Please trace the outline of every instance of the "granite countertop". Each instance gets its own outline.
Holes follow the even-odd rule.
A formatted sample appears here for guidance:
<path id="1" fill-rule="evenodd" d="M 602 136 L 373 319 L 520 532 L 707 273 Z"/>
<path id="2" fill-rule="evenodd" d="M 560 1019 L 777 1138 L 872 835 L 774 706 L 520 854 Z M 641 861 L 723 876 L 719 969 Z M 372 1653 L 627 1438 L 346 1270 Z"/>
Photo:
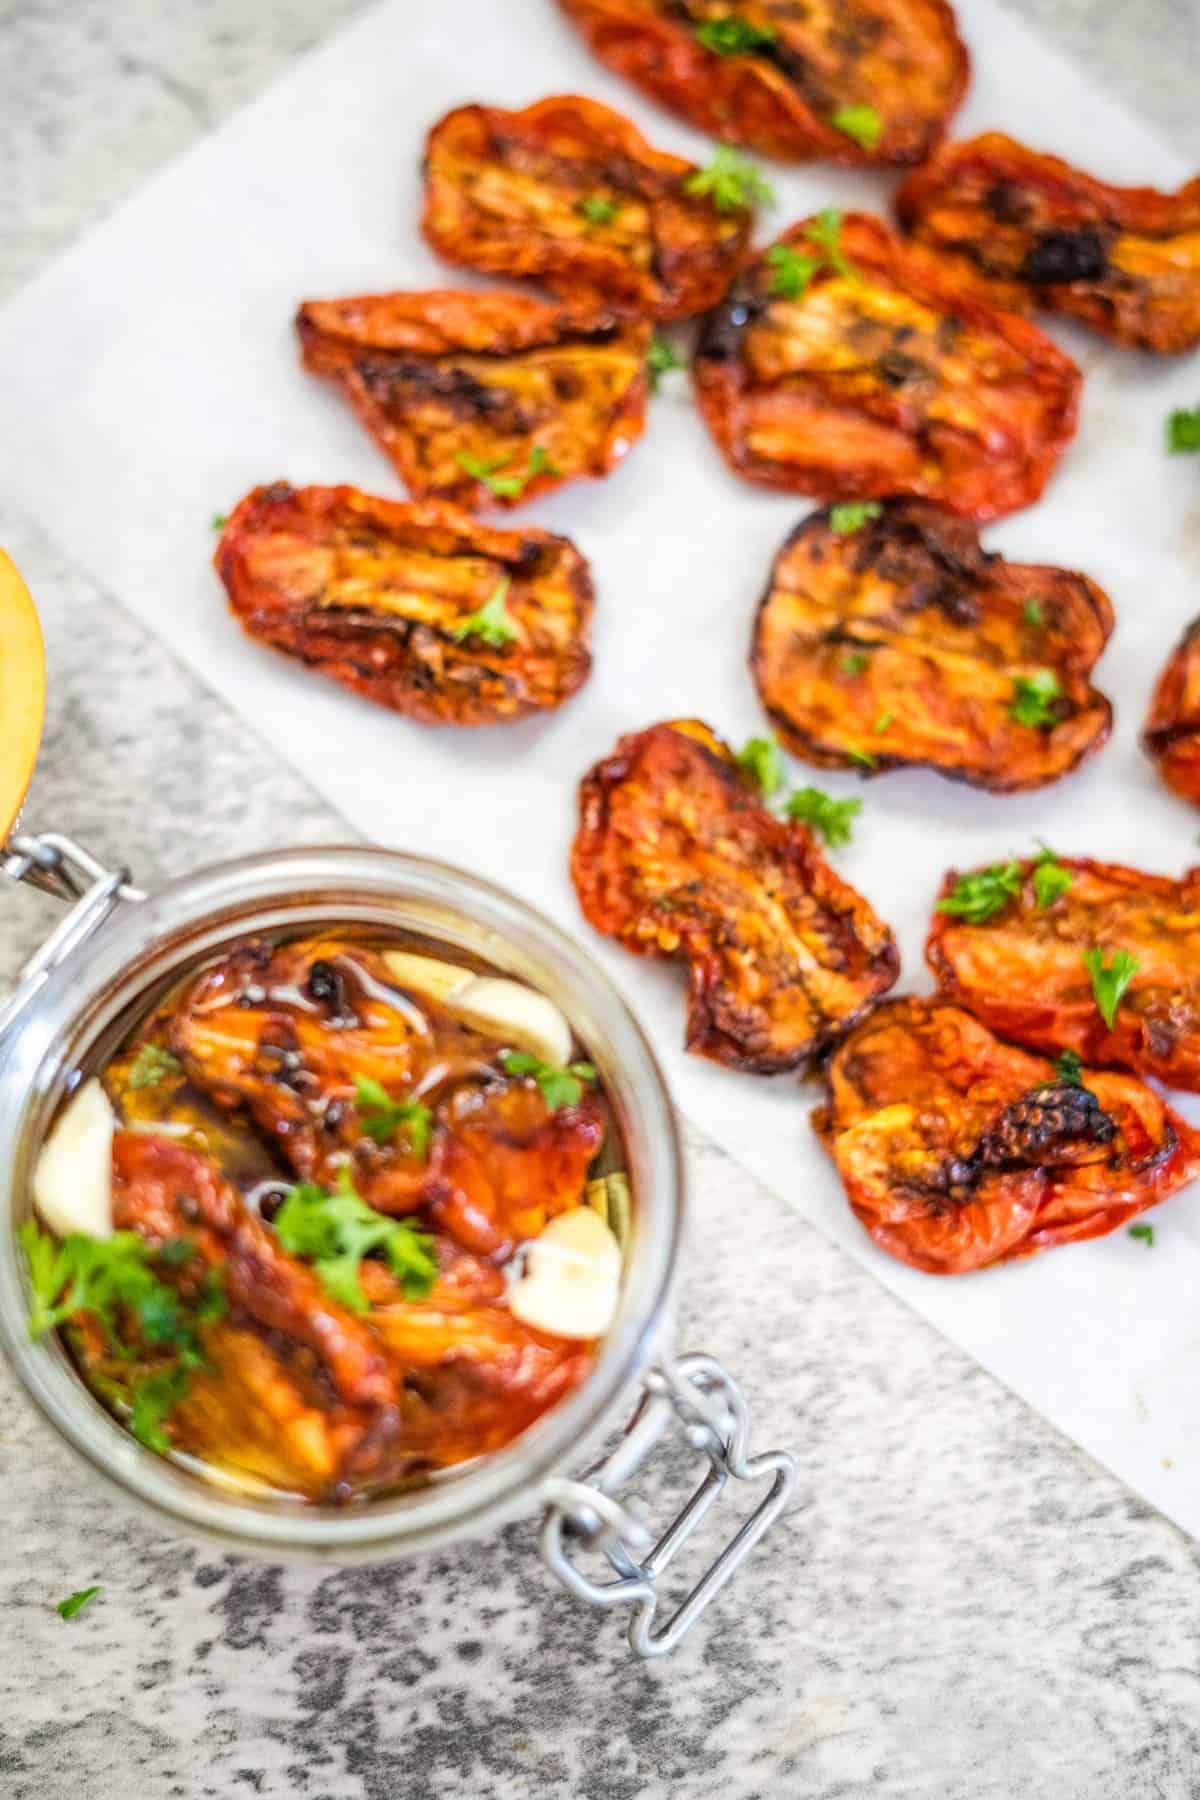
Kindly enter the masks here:
<path id="1" fill-rule="evenodd" d="M 168 1535 L 94 1489 L 0 1371 L 0 1479 L 6 1527 L 0 1558 L 0 1792 L 9 1800 L 225 1800 L 243 1793 L 302 1800 L 553 1800 L 760 1800 L 1017 1800 L 1185 1800 L 1200 1793 L 1200 1552 L 707 1144 L 689 1134 L 694 1223 L 681 1342 L 715 1352 L 742 1376 L 755 1408 L 757 1442 L 793 1448 L 801 1465 L 797 1503 L 773 1538 L 672 1659 L 646 1667 L 629 1661 L 619 1621 L 598 1618 L 552 1586 L 533 1553 L 533 1528 L 374 1571 L 246 1564 Z M 179 150 L 358 8 L 348 0 L 73 0 L 18 0 L 0 9 L 0 293 L 9 292 Z M 149 883 L 208 858 L 295 841 L 346 840 L 348 830 L 236 719 L 1 498 L 0 536 L 35 590 L 47 631 L 51 684 L 47 737 L 26 820 L 69 830 Z M 1200 159 L 1195 90 L 1200 13 L 1165 0 L 1021 0 L 1025 12 Z M 49 901 L 12 890 L 0 895 L 0 982 L 9 977 L 53 916 Z M 103 1595 L 73 1623 L 60 1621 L 53 1603 L 95 1581 Z"/>

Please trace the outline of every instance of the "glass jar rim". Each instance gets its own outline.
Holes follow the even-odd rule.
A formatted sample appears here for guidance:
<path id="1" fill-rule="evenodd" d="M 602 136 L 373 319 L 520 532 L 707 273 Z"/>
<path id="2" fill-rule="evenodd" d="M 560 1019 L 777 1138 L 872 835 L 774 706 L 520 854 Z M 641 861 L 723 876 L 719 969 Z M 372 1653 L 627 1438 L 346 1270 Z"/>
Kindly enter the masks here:
<path id="1" fill-rule="evenodd" d="M 171 1522 L 262 1554 L 310 1553 L 347 1561 L 392 1556 L 499 1524 L 539 1506 L 542 1486 L 603 1431 L 669 1325 L 684 1208 L 682 1161 L 675 1119 L 660 1066 L 640 1026 L 603 970 L 573 939 L 539 911 L 501 887 L 460 868 L 413 854 L 360 845 L 279 850 L 200 868 L 117 913 L 57 967 L 0 1045 L 0 1190 L 7 1212 L 0 1238 L 0 1342 L 39 1410 L 96 1472 Z M 75 1069 L 130 1007 L 160 984 L 246 934 L 334 922 L 387 924 L 474 952 L 545 991 L 562 1006 L 597 1067 L 618 1116 L 632 1168 L 636 1213 L 621 1306 L 592 1371 L 581 1386 L 503 1451 L 394 1495 L 341 1509 L 269 1499 L 195 1475 L 147 1450 L 89 1393 L 58 1343 L 29 1341 L 27 1287 L 15 1229 L 27 1214 L 31 1159 Z"/>

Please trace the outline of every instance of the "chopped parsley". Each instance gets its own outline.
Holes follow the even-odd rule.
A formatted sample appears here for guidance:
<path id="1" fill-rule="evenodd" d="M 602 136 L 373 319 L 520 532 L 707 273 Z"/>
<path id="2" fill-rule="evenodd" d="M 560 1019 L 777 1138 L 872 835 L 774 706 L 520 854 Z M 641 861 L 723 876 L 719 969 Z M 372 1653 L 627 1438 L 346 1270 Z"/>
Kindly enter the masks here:
<path id="1" fill-rule="evenodd" d="M 1038 601 L 1031 599 L 1025 602 L 1022 615 L 1025 623 L 1034 628 L 1041 628 L 1045 621 L 1044 609 Z"/>
<path id="2" fill-rule="evenodd" d="M 820 211 L 806 229 L 806 237 L 820 246 L 824 253 L 824 261 L 845 279 L 858 280 L 857 272 L 846 257 L 841 245 L 841 235 L 843 215 L 840 209 L 827 208 Z"/>
<path id="3" fill-rule="evenodd" d="M 459 452 L 455 460 L 465 472 L 484 484 L 496 498 L 518 499 L 532 478 L 541 473 L 558 476 L 562 471 L 550 462 L 543 446 L 537 445 L 531 449 L 526 471 L 501 474 L 512 459 L 507 455 L 487 462 L 465 452 Z"/>
<path id="4" fill-rule="evenodd" d="M 848 747 L 845 753 L 856 765 L 869 769 L 874 769 L 877 765 L 876 757 L 871 753 L 859 747 Z"/>
<path id="5" fill-rule="evenodd" d="M 1116 950 L 1106 965 L 1102 949 L 1095 947 L 1083 953 L 1083 961 L 1090 977 L 1097 1006 L 1108 1028 L 1113 1029 L 1116 1012 L 1123 996 L 1139 967 L 1137 960 L 1128 951 Z"/>
<path id="6" fill-rule="evenodd" d="M 773 191 L 755 164 L 731 146 L 722 144 L 717 147 L 712 160 L 705 168 L 695 171 L 684 183 L 686 193 L 709 197 L 715 209 L 720 212 L 729 212 L 758 205 L 770 204 L 774 198 Z"/>
<path id="7" fill-rule="evenodd" d="M 694 28 L 694 36 L 700 44 L 714 54 L 726 57 L 751 54 L 776 42 L 777 33 L 771 27 L 754 25 L 730 15 L 702 22 Z"/>
<path id="8" fill-rule="evenodd" d="M 646 361 L 649 372 L 651 389 L 657 393 L 662 376 L 666 373 L 686 367 L 685 360 L 669 341 L 655 334 L 651 339 L 646 352 Z"/>
<path id="9" fill-rule="evenodd" d="M 597 226 L 611 224 L 622 210 L 621 203 L 599 195 L 587 195 L 577 203 L 576 210 L 590 226 Z"/>
<path id="10" fill-rule="evenodd" d="M 935 910 L 960 919 L 971 925 L 983 924 L 1000 912 L 1020 891 L 1021 872 L 1019 863 L 1014 859 L 1004 864 L 997 864 L 959 878 L 947 896 L 938 902 Z"/>
<path id="11" fill-rule="evenodd" d="M 844 656 L 840 666 L 843 673 L 852 676 L 856 676 L 864 672 L 868 665 L 869 659 L 868 654 L 861 652 L 853 652 Z"/>
<path id="12" fill-rule="evenodd" d="M 736 764 L 750 775 L 764 796 L 769 797 L 777 793 L 784 783 L 784 770 L 778 742 L 774 736 L 752 737 L 736 755 Z"/>
<path id="13" fill-rule="evenodd" d="M 852 835 L 852 822 L 862 810 L 862 801 L 857 798 L 837 800 L 822 790 L 810 786 L 793 792 L 786 805 L 787 817 L 810 825 L 832 849 L 843 847 L 850 842 Z"/>
<path id="14" fill-rule="evenodd" d="M 793 300 L 801 297 L 821 265 L 820 257 L 802 255 L 790 246 L 782 243 L 773 245 L 765 252 L 765 259 L 772 270 L 769 292 L 782 298 Z"/>
<path id="15" fill-rule="evenodd" d="M 1036 904 L 1039 909 L 1045 910 L 1069 890 L 1073 882 L 1073 874 L 1048 847 L 1043 847 L 1033 867 L 1033 885 Z"/>
<path id="16" fill-rule="evenodd" d="M 167 1454 L 173 1446 L 164 1427 L 173 1409 L 187 1394 L 190 1379 L 188 1371 L 179 1364 L 148 1374 L 134 1383 L 131 1391 L 130 1430 L 143 1445 L 161 1455 Z"/>
<path id="17" fill-rule="evenodd" d="M 338 1170 L 336 1191 L 331 1192 L 310 1181 L 292 1187 L 271 1224 L 282 1246 L 290 1253 L 309 1260 L 326 1290 L 353 1313 L 366 1313 L 370 1305 L 360 1283 L 360 1267 L 366 1255 L 381 1249 L 408 1300 L 427 1296 L 438 1272 L 431 1235 L 417 1229 L 408 1218 L 395 1218 L 376 1211 L 358 1195 L 348 1168 Z"/>
<path id="18" fill-rule="evenodd" d="M 868 104 L 851 104 L 839 108 L 832 114 L 831 123 L 835 128 L 851 138 L 866 150 L 874 150 L 882 133 L 882 122 L 876 109 Z"/>
<path id="19" fill-rule="evenodd" d="M 474 636 L 490 647 L 500 647 L 516 639 L 519 633 L 506 608 L 506 599 L 511 580 L 504 576 L 482 608 L 472 613 L 451 629 L 449 635 L 458 642 Z"/>
<path id="20" fill-rule="evenodd" d="M 1170 453 L 1186 453 L 1200 451 L 1200 406 L 1190 409 L 1175 409 L 1168 416 L 1166 431 L 1167 447 Z"/>
<path id="21" fill-rule="evenodd" d="M 210 523 L 213 531 L 223 531 L 228 523 L 228 515 L 218 512 L 212 515 Z"/>
<path id="22" fill-rule="evenodd" d="M 553 1112 L 563 1106 L 577 1105 L 582 1096 L 583 1086 L 596 1081 L 597 1073 L 592 1063 L 582 1061 L 573 1063 L 564 1068 L 545 1063 L 531 1053 L 518 1051 L 504 1052 L 501 1060 L 506 1073 L 518 1076 L 530 1076 L 537 1084 L 547 1107 Z"/>
<path id="23" fill-rule="evenodd" d="M 1138 1223 L 1128 1227 L 1128 1235 L 1132 1238 L 1145 1242 L 1148 1247 L 1154 1247 L 1154 1226 L 1148 1223 Z"/>
<path id="24" fill-rule="evenodd" d="M 130 1065 L 128 1077 L 129 1087 L 134 1090 L 143 1090 L 157 1085 L 168 1076 L 180 1072 L 183 1066 L 178 1058 L 163 1046 L 148 1042 L 139 1047 Z"/>
<path id="25" fill-rule="evenodd" d="M 1082 1085 L 1082 1061 L 1077 1052 L 1068 1049 L 1063 1051 L 1056 1060 L 1054 1066 L 1056 1079 L 1060 1082 L 1069 1085 Z"/>
<path id="26" fill-rule="evenodd" d="M 885 732 L 894 721 L 895 715 L 894 710 L 885 710 L 878 715 L 873 725 L 873 732 L 878 735 Z"/>
<path id="27" fill-rule="evenodd" d="M 412 1153 L 419 1160 L 427 1159 L 432 1131 L 432 1111 L 417 1100 L 393 1101 L 382 1084 L 375 1080 L 361 1075 L 355 1078 L 355 1094 L 356 1106 L 363 1131 L 379 1144 L 390 1142 L 402 1128 L 406 1133 Z"/>
<path id="28" fill-rule="evenodd" d="M 1045 728 L 1053 726 L 1057 717 L 1055 704 L 1063 693 L 1058 678 L 1052 671 L 1043 669 L 1028 677 L 1017 677 L 1014 682 L 1013 702 L 1009 710 L 1010 716 L 1020 724 L 1033 728 Z"/>
<path id="29" fill-rule="evenodd" d="M 63 1620 L 74 1619 L 102 1590 L 98 1584 L 75 1592 L 56 1604 L 55 1610 Z"/>
<path id="30" fill-rule="evenodd" d="M 832 506 L 829 512 L 829 524 L 833 532 L 840 535 L 847 535 L 857 531 L 867 522 L 881 516 L 883 506 L 879 501 L 840 502 Z"/>

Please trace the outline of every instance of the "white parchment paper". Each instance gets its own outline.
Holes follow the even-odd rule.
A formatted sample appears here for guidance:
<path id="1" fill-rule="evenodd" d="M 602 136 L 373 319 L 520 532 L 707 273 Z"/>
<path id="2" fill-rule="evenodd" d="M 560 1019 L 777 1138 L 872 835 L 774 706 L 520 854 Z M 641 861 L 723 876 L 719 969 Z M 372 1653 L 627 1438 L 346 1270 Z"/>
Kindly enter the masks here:
<path id="1" fill-rule="evenodd" d="M 162 175 L 0 313 L 0 486 L 255 724 L 358 828 L 380 841 L 461 862 L 508 884 L 588 940 L 652 1034 L 682 1110 L 915 1308 L 1191 1533 L 1200 1533 L 1200 1190 L 1176 1197 L 1155 1218 L 1155 1248 L 1119 1235 L 973 1278 L 923 1277 L 878 1254 L 853 1219 L 807 1121 L 815 1089 L 730 1073 L 682 1053 L 682 977 L 594 939 L 578 915 L 566 868 L 578 776 L 624 732 L 668 716 L 700 715 L 737 743 L 764 724 L 745 666 L 752 615 L 771 557 L 806 503 L 755 491 L 725 471 L 694 410 L 685 375 L 668 377 L 643 441 L 608 481 L 571 487 L 528 510 L 538 523 L 572 535 L 592 561 L 598 590 L 594 677 L 555 718 L 475 733 L 427 730 L 374 708 L 242 638 L 210 567 L 212 518 L 259 481 L 341 482 L 397 496 L 398 480 L 332 389 L 300 371 L 290 322 L 299 299 L 472 281 L 439 266 L 418 235 L 422 135 L 447 107 L 473 99 L 518 106 L 550 92 L 582 91 L 624 109 L 662 146 L 706 161 L 706 142 L 594 63 L 550 0 L 387 0 Z M 898 930 L 905 956 L 901 987 L 928 988 L 920 944 L 941 870 L 1029 848 L 1036 835 L 1056 847 L 1177 873 L 1192 857 L 1198 818 L 1160 788 L 1135 743 L 1155 673 L 1182 626 L 1200 607 L 1200 467 L 1161 448 L 1167 410 L 1200 401 L 1198 360 L 1142 358 L 1057 325 L 1051 328 L 1087 370 L 1080 432 L 1041 505 L 984 534 L 1010 556 L 1083 568 L 1112 593 L 1119 626 L 1097 677 L 1118 707 L 1115 740 L 1084 772 L 1039 795 L 991 798 L 925 774 L 893 774 L 869 784 L 854 845 L 835 860 Z M 1174 184 L 1186 173 L 1173 153 L 989 0 L 960 0 L 976 76 L 958 134 L 999 127 L 1118 181 Z M 823 204 L 885 207 L 888 180 L 817 167 L 769 171 L 778 197 L 764 234 Z M 728 1241 L 731 1304 L 756 1305 L 739 1287 L 739 1220 L 706 1212 L 693 1226 Z M 853 777 L 817 775 L 839 794 L 858 790 Z"/>

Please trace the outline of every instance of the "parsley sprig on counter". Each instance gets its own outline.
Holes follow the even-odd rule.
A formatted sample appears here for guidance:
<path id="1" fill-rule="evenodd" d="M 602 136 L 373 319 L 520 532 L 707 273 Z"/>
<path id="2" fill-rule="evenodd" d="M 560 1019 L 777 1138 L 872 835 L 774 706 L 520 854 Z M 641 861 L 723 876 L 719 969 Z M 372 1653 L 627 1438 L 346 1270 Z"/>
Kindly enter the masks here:
<path id="1" fill-rule="evenodd" d="M 1147 1247 L 1154 1247 L 1154 1226 L 1144 1222 L 1132 1225 L 1128 1229 L 1128 1235 L 1132 1238 L 1144 1241 Z"/>
<path id="2" fill-rule="evenodd" d="M 576 1105 L 581 1100 L 584 1085 L 594 1083 L 598 1072 L 590 1062 L 574 1062 L 565 1068 L 546 1063 L 531 1053 L 519 1051 L 507 1051 L 502 1058 L 503 1067 L 509 1074 L 530 1077 L 536 1082 L 548 1108 L 552 1111 L 564 1106 Z"/>
<path id="3" fill-rule="evenodd" d="M 55 1610 L 63 1620 L 70 1620 L 74 1618 L 97 1596 L 103 1591 L 99 1585 L 94 1585 L 81 1590 L 77 1590 L 55 1605 Z"/>
<path id="4" fill-rule="evenodd" d="M 333 1193 L 309 1181 L 292 1186 L 271 1224 L 284 1250 L 310 1261 L 327 1291 L 350 1311 L 361 1314 L 370 1308 L 360 1280 L 361 1262 L 373 1251 L 382 1250 L 407 1299 L 418 1299 L 427 1295 L 438 1273 L 431 1236 L 415 1227 L 409 1219 L 387 1216 L 370 1207 L 356 1191 L 349 1171 L 342 1167 Z"/>
<path id="5" fill-rule="evenodd" d="M 1200 406 L 1190 409 L 1175 409 L 1169 414 L 1166 430 L 1167 451 L 1174 454 L 1200 451 Z"/>
<path id="6" fill-rule="evenodd" d="M 786 805 L 787 816 L 811 826 L 831 848 L 842 848 L 852 840 L 852 822 L 861 812 L 862 800 L 854 797 L 839 801 L 819 788 L 809 786 L 793 792 Z"/>

